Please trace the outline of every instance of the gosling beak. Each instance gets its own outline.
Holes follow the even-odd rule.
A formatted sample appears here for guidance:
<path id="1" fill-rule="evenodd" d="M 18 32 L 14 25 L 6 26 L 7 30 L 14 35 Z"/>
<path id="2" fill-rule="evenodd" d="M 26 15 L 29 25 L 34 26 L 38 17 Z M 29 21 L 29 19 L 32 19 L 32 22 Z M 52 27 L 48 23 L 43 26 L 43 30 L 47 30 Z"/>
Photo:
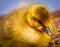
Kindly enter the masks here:
<path id="1" fill-rule="evenodd" d="M 51 32 L 49 27 L 44 27 L 44 29 L 41 29 L 48 34 L 50 36 L 52 36 L 52 32 Z"/>
<path id="2" fill-rule="evenodd" d="M 42 30 L 50 36 L 52 36 L 52 32 L 51 32 L 49 27 L 47 27 L 40 21 L 35 18 L 34 18 L 38 23 L 42 25 L 43 29 Z"/>

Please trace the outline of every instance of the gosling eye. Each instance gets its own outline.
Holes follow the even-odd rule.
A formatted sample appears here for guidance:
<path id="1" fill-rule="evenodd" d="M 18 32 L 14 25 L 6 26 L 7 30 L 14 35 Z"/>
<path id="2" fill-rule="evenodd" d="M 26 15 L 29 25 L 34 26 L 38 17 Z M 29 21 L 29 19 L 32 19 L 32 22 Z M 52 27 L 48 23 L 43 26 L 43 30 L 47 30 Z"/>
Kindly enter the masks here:
<path id="1" fill-rule="evenodd" d="M 42 26 L 45 28 L 44 24 L 40 21 L 37 19 L 33 17 L 34 21 L 35 19 L 40 25 L 41 23 L 41 27 Z"/>

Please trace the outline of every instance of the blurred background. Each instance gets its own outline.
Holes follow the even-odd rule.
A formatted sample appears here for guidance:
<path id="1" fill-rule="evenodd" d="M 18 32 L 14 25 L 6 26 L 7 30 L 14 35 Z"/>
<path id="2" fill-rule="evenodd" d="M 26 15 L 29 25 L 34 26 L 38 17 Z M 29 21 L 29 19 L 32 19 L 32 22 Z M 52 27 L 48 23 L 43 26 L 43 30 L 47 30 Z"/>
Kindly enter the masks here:
<path id="1" fill-rule="evenodd" d="M 49 8 L 51 16 L 53 16 L 54 17 L 54 23 L 55 23 L 56 29 L 57 31 L 54 40 L 51 42 L 52 44 L 49 45 L 52 45 L 53 44 L 55 46 L 55 44 L 57 45 L 59 45 L 59 47 L 60 47 L 60 37 L 57 37 L 57 36 L 60 36 L 60 0 L 0 0 L 0 29 L 1 29 L 1 27 L 2 26 L 1 23 L 2 23 L 3 17 L 5 17 L 8 13 L 18 8 L 27 7 L 33 4 L 40 3 L 40 4 L 45 4 Z M 59 42 L 54 42 L 56 40 L 56 41 L 58 40 Z M 55 39 L 55 38 L 59 38 L 59 40 L 58 39 Z M 53 46 L 50 46 L 53 47 Z M 55 43 L 55 44 L 54 43 Z"/>
<path id="2" fill-rule="evenodd" d="M 24 6 L 28 7 L 30 5 L 38 3 L 44 4 L 48 7 L 50 11 L 55 11 L 60 9 L 60 0 L 0 0 L 0 16 L 6 14 L 11 11 L 19 7 L 24 7 Z"/>

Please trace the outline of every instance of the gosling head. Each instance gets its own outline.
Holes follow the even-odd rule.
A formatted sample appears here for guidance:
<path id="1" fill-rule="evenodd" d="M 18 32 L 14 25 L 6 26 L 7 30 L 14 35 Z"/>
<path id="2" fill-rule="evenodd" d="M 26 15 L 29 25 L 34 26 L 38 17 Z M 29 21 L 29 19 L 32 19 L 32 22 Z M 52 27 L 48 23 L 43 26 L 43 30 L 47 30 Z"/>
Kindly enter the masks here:
<path id="1" fill-rule="evenodd" d="M 34 5 L 29 8 L 28 7 L 27 16 L 27 20 L 30 26 L 31 26 L 37 29 L 38 30 L 42 30 L 48 34 L 48 35 L 52 33 L 51 32 L 49 28 L 50 19 L 50 15 L 48 9 L 45 5 L 40 4 L 36 4 Z"/>

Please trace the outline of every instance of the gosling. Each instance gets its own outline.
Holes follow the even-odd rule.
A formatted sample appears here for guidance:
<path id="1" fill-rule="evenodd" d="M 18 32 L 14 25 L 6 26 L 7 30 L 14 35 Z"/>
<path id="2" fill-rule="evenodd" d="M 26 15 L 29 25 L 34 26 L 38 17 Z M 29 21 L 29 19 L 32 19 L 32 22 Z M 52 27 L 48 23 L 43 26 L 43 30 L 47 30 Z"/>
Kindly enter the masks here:
<path id="1" fill-rule="evenodd" d="M 23 8 L 15 10 L 7 15 L 4 20 L 4 24 L 3 33 L 2 32 L 3 36 L 2 34 L 3 38 L 2 40 L 3 40 L 2 46 L 3 44 L 3 47 L 47 47 L 49 42 L 51 38 L 50 36 L 51 32 L 51 28 L 50 24 L 51 26 L 50 18 L 50 14 L 47 7 L 45 5 L 41 4 L 33 4 L 35 5 L 31 5 L 31 6 L 27 8 Z"/>

